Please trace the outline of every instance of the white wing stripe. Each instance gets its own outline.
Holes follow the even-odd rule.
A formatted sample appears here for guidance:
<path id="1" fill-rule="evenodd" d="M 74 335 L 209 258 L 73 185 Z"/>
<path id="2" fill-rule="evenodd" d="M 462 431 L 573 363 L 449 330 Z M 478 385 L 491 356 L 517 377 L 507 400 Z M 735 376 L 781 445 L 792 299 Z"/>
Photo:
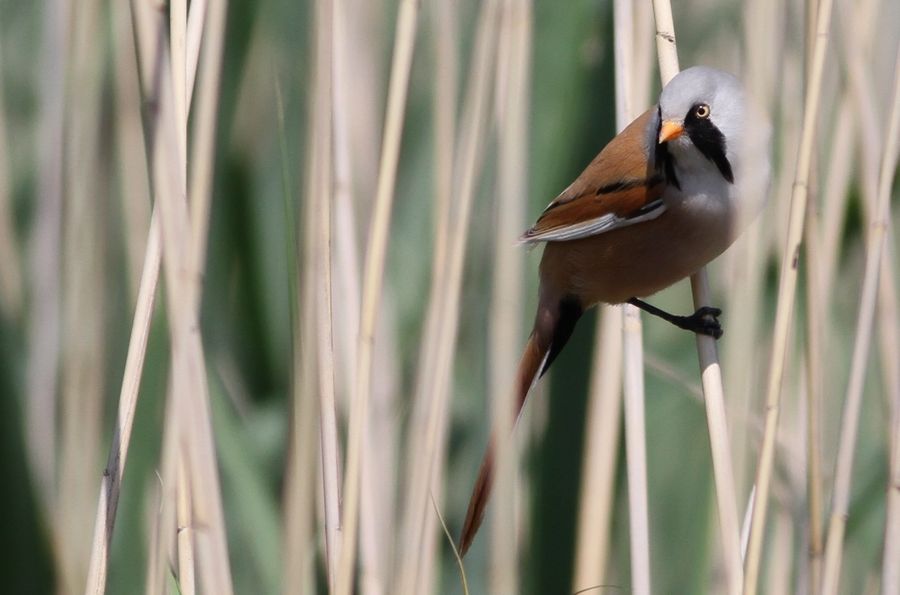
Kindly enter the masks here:
<path id="1" fill-rule="evenodd" d="M 656 205 L 651 204 L 644 207 L 647 211 L 636 217 L 623 218 L 613 214 L 608 214 L 576 224 L 560 228 L 552 229 L 522 238 L 520 244 L 529 244 L 547 241 L 566 241 L 579 239 L 607 232 L 619 228 L 654 219 L 662 214 L 666 209 L 662 200 L 658 200 Z"/>

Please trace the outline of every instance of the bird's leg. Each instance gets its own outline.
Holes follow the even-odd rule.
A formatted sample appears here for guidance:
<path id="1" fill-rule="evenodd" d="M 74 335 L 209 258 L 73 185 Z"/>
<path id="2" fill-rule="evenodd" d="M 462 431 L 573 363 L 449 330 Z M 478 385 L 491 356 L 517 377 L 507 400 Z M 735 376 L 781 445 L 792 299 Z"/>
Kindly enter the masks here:
<path id="1" fill-rule="evenodd" d="M 705 307 L 700 308 L 690 316 L 680 316 L 671 314 L 661 309 L 651 305 L 637 298 L 630 298 L 628 303 L 669 322 L 682 329 L 719 339 L 724 334 L 717 318 L 722 313 L 719 308 Z"/>

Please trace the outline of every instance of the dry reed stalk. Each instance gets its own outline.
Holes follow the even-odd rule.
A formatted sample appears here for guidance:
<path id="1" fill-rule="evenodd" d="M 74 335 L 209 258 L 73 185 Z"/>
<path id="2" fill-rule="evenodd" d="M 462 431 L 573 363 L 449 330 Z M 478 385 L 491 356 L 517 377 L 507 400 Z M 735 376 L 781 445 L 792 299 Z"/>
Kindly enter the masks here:
<path id="1" fill-rule="evenodd" d="M 413 0 L 403 0 L 399 8 L 383 141 L 374 209 L 365 262 L 356 373 L 356 387 L 352 404 L 348 434 L 347 463 L 344 482 L 344 507 L 341 520 L 345 538 L 336 584 L 337 595 L 349 595 L 352 589 L 355 562 L 359 506 L 360 468 L 361 450 L 365 442 L 365 438 L 371 389 L 373 348 L 382 290 L 388 237 L 408 85 L 415 38 L 418 4 Z"/>
<path id="2" fill-rule="evenodd" d="M 622 308 L 603 305 L 597 324 L 588 411 L 582 473 L 583 479 L 579 503 L 576 555 L 572 589 L 576 591 L 603 585 L 606 578 L 610 533 L 610 524 L 614 498 L 616 457 L 618 448 L 622 403 L 623 343 Z M 632 97 L 632 106 L 645 105 L 649 102 L 650 86 L 654 61 L 651 40 L 653 29 L 650 4 L 641 3 L 629 5 L 616 3 L 614 7 L 614 19 L 624 19 L 623 25 L 613 24 L 617 34 L 616 43 L 623 44 L 616 57 L 624 62 L 616 67 L 629 67 L 636 76 L 628 78 L 629 89 L 617 84 L 623 98 Z M 622 120 L 634 116 L 633 112 L 617 114 L 617 128 L 622 128 Z"/>
<path id="3" fill-rule="evenodd" d="M 798 273 L 797 266 L 806 210 L 808 180 L 818 113 L 822 74 L 828 37 L 832 4 L 832 0 L 822 0 L 819 7 L 812 63 L 805 92 L 804 115 L 794 183 L 792 191 L 788 234 L 782 260 L 776 313 L 775 330 L 766 395 L 765 428 L 755 483 L 757 489 L 754 504 L 750 537 L 745 565 L 744 594 L 749 595 L 756 593 L 772 470 L 783 375 L 787 353 L 787 340 L 791 325 Z"/>
<path id="4" fill-rule="evenodd" d="M 884 541 L 882 561 L 882 595 L 900 595 L 900 399 L 895 398 L 893 405 L 893 417 L 892 430 L 889 438 L 891 446 L 890 465 L 886 495 L 886 511 Z"/>
<path id="5" fill-rule="evenodd" d="M 734 480 L 733 464 L 730 449 L 722 380 L 715 340 L 710 337 L 697 335 L 696 340 L 701 367 L 702 383 L 708 423 L 718 512 L 728 592 L 734 594 L 740 593 L 742 578 L 742 561 L 740 549 L 740 524 Z M 706 273 L 703 269 L 691 278 L 692 291 L 696 309 L 712 302 Z"/>
<path id="6" fill-rule="evenodd" d="M 11 182 L 8 166 L 8 140 L 6 126 L 6 112 L 3 97 L 0 93 L 0 314 L 11 320 L 17 319 L 22 308 L 23 292 L 23 282 L 19 259 L 19 251 L 15 241 L 16 237 L 10 194 Z M 0 50 L 0 72 L 3 72 L 2 48 Z"/>
<path id="7" fill-rule="evenodd" d="M 493 288 L 490 310 L 490 385 L 491 419 L 498 435 L 511 436 L 515 420 L 513 388 L 522 336 L 521 332 L 523 273 L 523 255 L 512 240 L 524 228 L 527 197 L 526 177 L 521 174 L 528 169 L 528 146 L 527 137 L 529 105 L 528 101 L 532 17 L 529 3 L 524 0 L 505 0 L 501 5 L 495 91 L 498 127 L 498 156 L 497 201 L 495 209 Z M 518 459 L 514 440 L 498 441 L 495 492 L 495 501 L 509 503 L 495 509 L 495 521 L 491 535 L 490 593 L 518 593 L 516 527 L 518 498 L 516 492 Z"/>
<path id="8" fill-rule="evenodd" d="M 726 575 L 727 593 L 738 594 L 742 580 L 742 570 L 739 541 L 740 528 L 727 424 L 722 380 L 715 338 L 697 334 L 696 339 L 708 424 L 716 494 Z M 657 46 L 661 78 L 664 85 L 678 73 L 679 69 L 674 26 L 670 3 L 666 0 L 654 0 L 653 4 L 656 23 Z M 711 305 L 711 297 L 706 269 L 702 268 L 690 278 L 695 309 Z"/>
<path id="9" fill-rule="evenodd" d="M 92 550 L 85 593 L 98 595 L 105 592 L 105 587 L 110 547 L 131 435 L 154 306 L 160 266 L 159 229 L 158 217 L 154 217 L 151 221 L 132 328 L 127 352 L 118 408 L 117 422 L 114 428 L 108 461 L 101 479 L 100 493 L 94 527 Z"/>
<path id="10" fill-rule="evenodd" d="M 208 0 L 191 0 L 189 8 L 185 33 L 186 41 L 185 57 L 186 61 L 186 82 L 187 113 L 190 113 L 191 100 L 197 73 L 197 64 L 199 60 L 204 30 L 206 26 Z M 215 4 L 221 4 L 220 8 L 226 7 L 228 2 Z"/>
<path id="11" fill-rule="evenodd" d="M 651 588 L 649 534 L 649 522 L 646 468 L 646 437 L 644 407 L 643 358 L 642 331 L 640 312 L 635 306 L 625 305 L 622 326 L 626 460 L 628 483 L 630 549 L 631 555 L 631 581 L 633 592 L 637 595 L 649 595 Z M 629 3 L 624 0 L 617 0 L 614 4 L 616 98 L 616 128 L 622 130 L 636 113 L 634 102 L 632 81 L 633 53 L 633 22 L 634 16 Z"/>
<path id="12" fill-rule="evenodd" d="M 433 212 L 434 237 L 430 287 L 420 349 L 407 450 L 413 455 L 406 458 L 407 477 L 412 478 L 407 483 L 403 502 L 412 501 L 420 488 L 426 465 L 429 421 L 433 404 L 429 397 L 436 373 L 436 340 L 444 295 L 443 281 L 447 274 L 447 260 L 453 187 L 453 162 L 456 149 L 456 120 L 458 84 L 458 37 L 457 8 L 454 3 L 440 2 L 433 5 L 428 18 L 433 30 L 436 75 L 433 106 L 435 176 L 434 181 L 435 202 Z M 419 534 L 424 534 L 423 559 L 429 560 L 416 580 L 418 590 L 431 590 L 433 577 L 433 560 L 437 546 L 436 515 L 426 515 L 424 528 L 411 514 L 403 515 L 401 526 L 403 531 L 400 545 L 416 543 Z M 442 490 L 438 466 L 434 466 L 431 475 L 431 496 L 433 500 L 440 497 Z M 442 461 L 445 449 L 442 435 L 438 441 Z"/>
<path id="13" fill-rule="evenodd" d="M 100 34 L 100 2 L 85 2 L 73 13 L 71 54 L 68 71 L 65 153 L 65 203 L 63 221 L 63 322 L 59 436 L 60 446 L 58 497 L 64 503 L 48 518 L 53 519 L 60 565 L 59 584 L 63 592 L 75 593 L 85 586 L 91 547 L 84 536 L 91 531 L 90 512 L 96 501 L 93 471 L 99 467 L 105 372 L 105 241 L 107 221 L 104 216 L 106 194 L 102 185 L 100 104 L 103 75 L 102 54 L 94 39 Z"/>
<path id="14" fill-rule="evenodd" d="M 157 540 L 156 549 L 149 553 L 148 568 L 148 595 L 173 595 L 171 576 L 176 584 L 181 571 L 177 568 L 180 553 L 177 546 L 177 540 L 179 531 L 178 516 L 179 479 L 178 472 L 179 442 L 177 417 L 181 414 L 174 404 L 174 388 L 173 375 L 170 374 L 167 382 L 166 403 L 162 440 L 160 468 L 157 474 L 159 485 L 159 506 L 154 533 Z M 154 586 L 158 590 L 150 590 L 151 578 Z M 193 569 L 184 570 L 193 574 Z"/>
<path id="15" fill-rule="evenodd" d="M 65 72 L 69 45 L 70 3 L 50 0 L 45 6 L 42 28 L 44 41 L 41 60 L 41 96 L 39 142 L 40 152 L 38 190 L 33 237 L 29 246 L 30 294 L 32 300 L 28 325 L 28 349 L 26 378 L 25 427 L 29 464 L 44 517 L 50 519 L 56 499 L 56 432 L 57 404 L 56 400 L 60 343 L 60 296 L 64 126 L 65 120 Z"/>
<path id="16" fill-rule="evenodd" d="M 850 80 L 850 86 L 859 118 L 859 166 L 864 210 L 870 219 L 876 207 L 878 192 L 878 165 L 883 142 L 880 134 L 881 126 L 877 119 L 879 108 L 876 101 L 877 93 L 867 65 L 872 60 L 870 44 L 860 43 L 849 43 L 848 36 L 857 36 L 861 39 L 871 39 L 875 16 L 882 13 L 880 2 L 876 0 L 869 0 L 854 8 L 853 18 L 842 19 L 847 30 L 843 36 L 841 45 Z M 878 327 L 881 367 L 888 407 L 893 399 L 900 394 L 900 366 L 895 365 L 900 359 L 900 337 L 898 333 L 897 297 L 893 251 L 889 248 L 883 253 L 878 292 L 878 316 L 881 323 Z M 888 219 L 886 232 L 888 246 L 892 246 L 893 228 L 892 220 Z"/>
<path id="17" fill-rule="evenodd" d="M 823 241 L 820 229 L 821 215 L 819 184 L 819 158 L 813 151 L 810 167 L 803 247 L 806 261 L 806 291 L 805 358 L 804 362 L 806 387 L 805 394 L 805 434 L 807 513 L 807 545 L 808 577 L 810 592 L 818 594 L 820 587 L 823 546 L 822 515 L 823 484 L 821 466 L 821 405 L 824 401 L 824 329 L 828 327 L 827 297 L 829 290 L 821 284 L 824 273 Z M 812 68 L 812 64 L 818 7 L 818 0 L 809 0 L 806 4 L 805 45 L 805 69 L 808 73 Z"/>
<path id="18" fill-rule="evenodd" d="M 791 587 L 792 582 L 794 543 L 794 530 L 792 518 L 786 511 L 780 509 L 775 513 L 774 524 L 774 529 L 771 547 L 769 551 L 768 574 L 765 592 L 769 595 L 789 595 L 794 592 Z"/>
<path id="19" fill-rule="evenodd" d="M 336 402 L 346 410 L 352 401 L 352 392 L 355 386 L 356 341 L 359 330 L 360 296 L 359 246 L 354 190 L 354 164 L 352 158 L 351 116 L 360 106 L 352 100 L 352 89 L 361 68 L 359 62 L 350 59 L 354 44 L 363 47 L 371 46 L 371 36 L 352 36 L 353 21 L 365 18 L 350 7 L 347 0 L 333 0 L 332 68 L 333 172 L 334 279 L 333 306 L 341 315 L 334 319 L 335 369 L 343 371 L 335 379 Z M 380 595 L 384 593 L 389 570 L 390 536 L 391 499 L 394 475 L 388 471 L 393 459 L 393 437 L 400 433 L 395 426 L 390 404 L 385 402 L 394 392 L 380 390 L 377 373 L 387 368 L 376 361 L 372 400 L 371 431 L 367 433 L 362 455 L 361 489 L 367 496 L 360 501 L 360 588 L 363 595 Z M 376 342 L 381 344 L 380 329 L 376 329 Z M 380 348 L 378 354 L 389 355 Z"/>
<path id="20" fill-rule="evenodd" d="M 742 233 L 726 256 L 732 262 L 724 268 L 727 310 L 741 315 L 729 318 L 728 330 L 723 341 L 723 367 L 728 373 L 725 383 L 725 394 L 729 395 L 732 455 L 735 465 L 736 492 L 743 495 L 749 491 L 746 472 L 748 441 L 746 421 L 756 409 L 759 381 L 760 351 L 758 347 L 762 332 L 758 321 L 764 305 L 764 288 L 770 231 L 764 223 L 768 213 L 761 215 Z M 783 41 L 768 37 L 770 32 L 783 28 L 783 11 L 776 10 L 777 0 L 761 0 L 744 4 L 742 34 L 743 40 L 770 39 L 768 43 L 746 45 L 743 55 L 743 77 L 748 96 L 754 99 L 764 112 L 772 113 L 775 106 L 775 89 Z M 769 197 L 769 206 L 776 201 L 775 197 Z M 767 188 L 760 191 L 769 193 L 771 189 Z"/>
<path id="21" fill-rule="evenodd" d="M 582 460 L 582 485 L 579 503 L 576 556 L 572 590 L 577 591 L 604 584 L 610 539 L 610 524 L 614 500 L 615 476 L 622 403 L 621 393 L 622 381 L 622 308 L 615 306 L 603 306 L 598 321 L 587 416 L 584 453 Z"/>
<path id="22" fill-rule="evenodd" d="M 202 274 L 205 268 L 207 241 L 215 157 L 216 126 L 228 4 L 227 0 L 218 0 L 206 11 L 205 0 L 196 0 L 191 4 L 187 42 L 190 51 L 187 66 L 187 77 L 190 82 L 186 89 L 186 104 L 188 113 L 194 115 L 194 131 L 190 156 L 191 169 L 188 190 L 192 231 L 191 252 L 195 261 L 193 265 L 198 274 L 195 302 L 195 308 L 199 307 Z M 197 76 L 198 64 L 201 58 L 203 63 L 199 69 L 200 80 L 196 107 L 192 109 L 193 82 Z M 204 37 L 202 56 L 198 55 L 201 47 L 200 37 Z"/>
<path id="23" fill-rule="evenodd" d="M 138 296 L 142 265 L 146 259 L 147 230 L 149 229 L 151 204 L 146 150 L 141 111 L 141 87 L 135 55 L 137 43 L 130 2 L 115 2 L 110 7 L 114 24 L 115 46 L 114 63 L 115 69 L 116 143 L 120 156 L 119 163 L 121 174 L 120 197 L 124 218 L 123 225 L 130 296 Z"/>
<path id="24" fill-rule="evenodd" d="M 283 593 L 316 593 L 315 544 L 315 521 L 314 508 L 316 500 L 318 440 L 315 420 L 317 413 L 314 353 L 311 348 L 302 348 L 306 344 L 302 336 L 315 337 L 311 329 L 304 332 L 303 327 L 312 326 L 299 320 L 295 324 L 294 336 L 292 386 L 292 417 L 291 438 L 285 475 L 284 504 L 285 532 Z M 311 291 L 306 291 L 308 299 L 302 301 L 303 317 L 313 321 L 315 315 Z"/>
<path id="25" fill-rule="evenodd" d="M 163 549 L 161 543 L 163 536 L 162 527 L 167 524 L 163 521 L 163 515 L 166 509 L 163 507 L 162 488 L 159 483 L 159 475 L 148 479 L 148 485 L 145 491 L 150 495 L 145 502 L 145 525 L 149 536 L 147 546 L 147 560 L 144 593 L 148 595 L 160 595 L 163 591 L 162 583 L 165 564 L 164 557 L 160 555 Z M 173 519 L 169 525 L 174 526 L 175 523 Z"/>
<path id="26" fill-rule="evenodd" d="M 643 355 L 641 340 L 641 321 L 638 309 L 627 304 L 624 308 L 623 321 L 624 402 L 629 511 L 629 526 L 631 561 L 631 588 L 634 595 L 650 595 L 651 589 L 646 467 L 646 442 L 644 418 Z"/>
<path id="27" fill-rule="evenodd" d="M 443 528 L 440 521 L 442 517 L 440 513 L 432 514 L 434 508 L 442 506 L 442 501 L 436 500 L 435 494 L 440 495 L 444 489 L 444 465 L 432 465 L 431 472 L 429 494 L 429 513 L 427 513 L 421 526 L 422 541 L 419 556 L 421 562 L 416 578 L 415 593 L 429 593 L 435 591 L 435 585 L 439 584 L 442 569 L 439 564 L 438 552 L 439 538 L 443 538 Z M 437 447 L 435 460 L 441 461 L 445 460 L 447 449 L 447 437 L 449 430 L 449 423 L 442 422 L 439 426 L 435 440 Z M 446 410 L 440 415 L 446 419 L 449 415 Z M 449 403 L 446 404 L 447 410 L 449 410 Z"/>
<path id="28" fill-rule="evenodd" d="M 891 184 L 896 166 L 900 133 L 900 46 L 898 49 L 894 77 L 895 84 L 892 99 L 888 130 L 881 165 L 878 187 L 878 200 L 871 214 L 866 250 L 866 258 L 850 374 L 844 406 L 835 472 L 834 489 L 825 556 L 822 593 L 826 595 L 837 593 L 839 582 L 844 532 L 848 514 L 853 462 L 869 347 L 872 340 L 872 328 L 875 314 L 880 268 L 890 211 Z"/>
<path id="29" fill-rule="evenodd" d="M 177 461 L 176 492 L 176 518 L 178 529 L 176 535 L 177 544 L 178 580 L 179 592 L 185 595 L 194 595 L 196 591 L 195 564 L 195 550 L 194 543 L 195 533 L 191 497 L 192 492 L 190 475 L 187 466 L 187 456 L 181 454 Z"/>
<path id="30" fill-rule="evenodd" d="M 354 366 L 356 360 L 355 343 L 359 322 L 360 291 L 357 222 L 354 191 L 354 175 L 351 153 L 349 119 L 355 105 L 350 99 L 351 80 L 355 74 L 356 66 L 350 59 L 350 18 L 346 0 L 333 0 L 332 33 L 331 99 L 333 159 L 333 226 L 335 291 L 333 296 L 334 308 L 342 314 L 333 321 L 335 328 L 335 368 L 344 371 L 335 378 L 338 401 L 345 410 L 349 405 L 352 390 L 355 385 Z"/>
<path id="31" fill-rule="evenodd" d="M 432 26 L 434 30 L 436 69 L 434 101 L 434 125 L 435 129 L 434 142 L 436 172 L 435 177 L 435 207 L 434 211 L 435 239 L 434 265 L 432 269 L 432 287 L 438 286 L 435 277 L 440 275 L 444 269 L 448 240 L 449 211 L 452 200 L 453 170 L 453 157 L 455 150 L 455 138 L 458 85 L 458 26 L 455 2 L 437 2 L 432 11 Z"/>
<path id="32" fill-rule="evenodd" d="M 758 346 L 761 333 L 757 323 L 764 306 L 764 293 L 767 231 L 760 220 L 752 224 L 736 242 L 733 248 L 733 264 L 726 273 L 729 277 L 724 281 L 727 286 L 725 302 L 731 312 L 739 312 L 741 316 L 729 317 L 728 331 L 723 338 L 723 367 L 729 372 L 725 381 L 725 392 L 729 395 L 730 415 L 728 420 L 733 448 L 734 473 L 737 494 L 746 494 L 749 490 L 747 483 L 746 462 L 750 436 L 755 434 L 757 427 L 747 420 L 757 420 L 755 403 L 758 392 L 758 369 L 761 361 Z"/>
<path id="33" fill-rule="evenodd" d="M 288 162 L 283 99 L 280 86 L 276 80 L 276 92 L 279 139 L 282 162 L 282 182 L 284 194 L 289 288 L 292 337 L 291 354 L 291 374 L 292 416 L 283 495 L 285 528 L 283 593 L 308 593 L 316 591 L 316 569 L 315 518 L 314 509 L 316 502 L 318 466 L 317 416 L 315 344 L 315 300 L 311 266 L 304 268 L 306 278 L 302 288 L 304 296 L 299 300 L 298 277 L 302 274 L 298 266 L 300 247 L 296 238 L 295 207 L 291 198 L 292 184 L 290 176 L 292 165 Z M 305 222 L 309 232 L 305 234 L 309 241 L 315 234 L 311 233 L 314 221 L 312 216 L 306 216 Z M 312 253 L 307 248 L 306 256 L 312 259 Z"/>
<path id="34" fill-rule="evenodd" d="M 196 305 L 199 293 L 196 289 L 197 270 L 190 246 L 189 216 L 184 195 L 184 157 L 179 152 L 179 133 L 168 51 L 162 43 L 158 72 L 158 106 L 155 119 L 155 140 L 153 154 L 153 176 L 160 212 L 163 259 L 170 316 L 170 331 L 173 350 L 172 362 L 173 396 L 172 404 L 177 409 L 178 452 L 186 461 L 191 478 L 193 517 L 202 530 L 196 532 L 196 547 L 201 584 L 212 592 L 228 595 L 232 592 L 232 586 L 211 424 L 208 388 Z"/>
<path id="35" fill-rule="evenodd" d="M 178 134 L 178 153 L 181 157 L 181 173 L 183 187 L 187 186 L 188 123 L 189 105 L 187 87 L 187 26 L 188 0 L 169 0 L 169 34 L 172 80 L 175 105 L 175 112 Z"/>
<path id="36" fill-rule="evenodd" d="M 442 438 L 447 420 L 447 407 L 452 379 L 452 366 L 458 326 L 462 276 L 469 222 L 484 142 L 483 135 L 488 126 L 491 84 L 500 3 L 493 0 L 482 5 L 479 13 L 454 169 L 456 181 L 448 228 L 448 245 L 444 273 L 437 280 L 441 286 L 430 294 L 438 300 L 437 320 L 433 328 L 434 334 L 425 339 L 432 344 L 434 374 L 421 397 L 428 404 L 422 453 L 417 460 L 409 486 L 408 499 L 404 505 L 407 511 L 404 521 L 405 538 L 397 580 L 399 594 L 415 593 L 421 571 L 433 562 L 424 559 L 421 545 L 426 538 L 425 529 L 428 522 L 428 496 L 435 467 L 442 470 L 444 461 L 439 455 L 443 448 Z"/>
<path id="37" fill-rule="evenodd" d="M 807 495 L 808 555 L 810 582 L 810 592 L 818 594 L 821 575 L 821 560 L 823 549 L 822 520 L 822 494 L 823 484 L 821 466 L 821 406 L 824 395 L 824 377 L 823 331 L 828 325 L 825 292 L 821 282 L 823 274 L 821 248 L 822 243 L 817 212 L 812 206 L 807 214 L 805 250 L 807 282 L 806 305 L 807 312 L 805 365 L 806 373 L 805 407 L 806 413 L 806 487 Z"/>
<path id="38" fill-rule="evenodd" d="M 86 593 L 104 593 L 109 551 L 136 405 L 152 314 L 161 258 L 158 212 L 154 209 L 145 246 L 144 262 L 119 402 L 119 411 L 106 470 L 102 477 Z M 204 175 L 211 179 L 212 141 L 216 98 L 220 66 L 214 58 L 221 55 L 225 8 L 221 1 L 214 10 L 211 36 L 215 45 L 205 53 L 204 70 L 207 74 L 202 87 L 197 129 L 199 140 L 195 145 L 195 160 L 197 166 L 193 180 L 204 181 Z M 136 162 L 144 153 L 139 109 L 127 104 L 126 97 L 139 104 L 139 90 L 130 88 L 137 85 L 134 66 L 127 67 L 127 42 L 119 41 L 118 73 L 129 80 L 121 83 L 121 106 L 137 123 L 123 118 L 120 137 L 125 152 L 129 154 L 126 179 L 146 180 L 146 170 L 141 172 Z M 130 10 L 121 10 L 120 36 L 137 35 L 137 31 L 131 31 Z M 210 179 L 203 185 L 196 184 L 195 203 L 208 201 Z M 188 74 L 193 80 L 198 61 L 192 60 L 188 66 Z M 138 14 L 134 24 L 146 21 L 146 15 Z M 200 252 L 205 245 L 204 241 L 197 241 L 195 236 L 195 245 Z M 204 258 L 200 257 L 196 265 L 198 272 L 202 270 Z M 199 233 L 205 238 L 205 226 L 201 226 Z M 190 104 L 192 86 L 188 91 L 187 103 Z M 146 70 L 148 56 L 142 56 Z M 194 299 L 199 302 L 199 288 Z M 131 43 L 138 45 L 136 37 Z M 138 143 L 138 148 L 129 143 Z"/>
<path id="39" fill-rule="evenodd" d="M 423 473 L 428 421 L 432 404 L 426 396 L 431 389 L 436 371 L 436 343 L 434 339 L 438 329 L 443 287 L 442 282 L 447 273 L 447 255 L 449 248 L 450 211 L 453 188 L 453 161 L 456 148 L 456 120 L 458 85 L 458 37 L 457 8 L 454 3 L 441 2 L 432 4 L 428 19 L 433 32 L 436 77 L 433 98 L 434 152 L 435 171 L 434 184 L 433 232 L 434 236 L 429 295 L 419 353 L 412 413 L 410 423 L 407 451 L 413 454 L 406 459 L 406 473 L 412 480 L 408 482 L 404 501 L 412 500 L 414 490 L 422 483 L 419 474 Z M 403 519 L 402 527 L 405 543 L 411 543 L 416 540 L 415 533 L 422 530 L 410 520 Z M 427 517 L 426 539 L 433 543 L 430 530 L 434 525 L 434 518 Z M 426 581 L 431 572 L 424 572 L 419 580 L 420 585 Z"/>
<path id="40" fill-rule="evenodd" d="M 333 190 L 332 165 L 332 132 L 333 6 L 330 0 L 316 2 L 315 33 L 316 43 L 312 109 L 310 130 L 312 131 L 308 194 L 306 198 L 308 207 L 307 216 L 311 218 L 307 262 L 313 272 L 316 329 L 315 336 L 319 405 L 325 515 L 326 563 L 329 587 L 333 591 L 342 548 L 341 525 L 340 463 L 341 459 L 335 402 L 332 324 L 331 269 L 331 198 Z"/>

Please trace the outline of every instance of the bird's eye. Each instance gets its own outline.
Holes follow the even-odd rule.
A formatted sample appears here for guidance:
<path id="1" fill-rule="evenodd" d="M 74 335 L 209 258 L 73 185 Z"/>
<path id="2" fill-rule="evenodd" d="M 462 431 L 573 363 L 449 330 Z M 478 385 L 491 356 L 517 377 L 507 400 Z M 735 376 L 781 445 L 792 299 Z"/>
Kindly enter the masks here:
<path id="1" fill-rule="evenodd" d="M 707 119 L 710 115 L 710 107 L 705 104 L 701 104 L 695 107 L 694 112 L 696 116 L 701 119 Z"/>

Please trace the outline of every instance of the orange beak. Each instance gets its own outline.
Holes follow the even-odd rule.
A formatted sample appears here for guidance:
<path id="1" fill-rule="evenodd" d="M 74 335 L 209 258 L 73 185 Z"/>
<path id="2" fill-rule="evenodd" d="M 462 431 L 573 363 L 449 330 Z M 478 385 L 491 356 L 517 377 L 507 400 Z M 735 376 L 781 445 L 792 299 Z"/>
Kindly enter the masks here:
<path id="1" fill-rule="evenodd" d="M 676 139 L 682 135 L 684 131 L 683 123 L 668 120 L 663 122 L 660 131 L 658 142 L 661 144 Z"/>

